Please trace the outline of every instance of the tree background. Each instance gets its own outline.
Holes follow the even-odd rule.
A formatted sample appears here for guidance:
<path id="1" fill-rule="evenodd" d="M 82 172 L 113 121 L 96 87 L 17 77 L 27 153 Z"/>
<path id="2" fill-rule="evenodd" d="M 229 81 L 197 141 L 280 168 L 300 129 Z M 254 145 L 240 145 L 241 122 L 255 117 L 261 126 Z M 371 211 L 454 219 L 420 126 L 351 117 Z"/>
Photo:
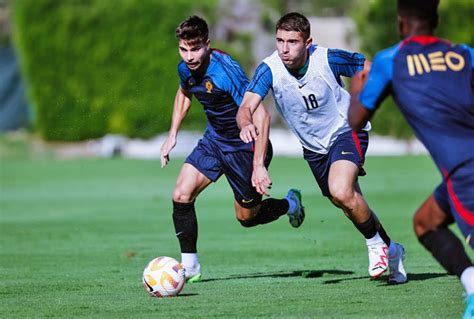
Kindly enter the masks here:
<path id="1" fill-rule="evenodd" d="M 377 0 L 367 1 L 318 0 L 314 1 L 279 0 L 241 1 L 212 0 L 204 2 L 185 0 L 166 1 L 162 0 L 17 0 L 11 2 L 14 44 L 20 57 L 22 71 L 27 81 L 30 102 L 34 109 L 34 130 L 47 140 L 82 140 L 99 137 L 109 133 L 117 133 L 132 137 L 149 138 L 168 129 L 174 96 L 179 84 L 176 67 L 179 59 L 174 31 L 178 23 L 191 14 L 203 15 L 209 22 L 214 46 L 226 51 L 242 64 L 248 75 L 252 75 L 258 61 L 251 49 L 260 44 L 259 35 L 265 33 L 272 38 L 276 20 L 283 14 L 290 11 L 299 11 L 308 16 L 352 16 L 356 23 L 362 51 L 369 59 L 379 50 L 399 42 L 396 32 L 396 1 Z M 474 45 L 474 29 L 472 25 L 474 14 L 474 0 L 442 0 L 440 8 L 441 23 L 438 34 L 453 41 Z M 390 99 L 374 119 L 374 132 L 407 138 L 413 136 Z M 184 129 L 202 130 L 206 123 L 200 104 L 194 102 L 188 117 L 183 124 Z"/>

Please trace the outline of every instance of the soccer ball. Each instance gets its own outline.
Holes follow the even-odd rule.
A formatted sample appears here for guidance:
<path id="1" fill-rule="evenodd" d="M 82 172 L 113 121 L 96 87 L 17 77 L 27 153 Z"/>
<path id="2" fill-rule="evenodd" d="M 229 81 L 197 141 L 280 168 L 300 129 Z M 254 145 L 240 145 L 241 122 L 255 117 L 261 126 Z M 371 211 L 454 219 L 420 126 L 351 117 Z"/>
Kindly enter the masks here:
<path id="1" fill-rule="evenodd" d="M 143 282 L 145 288 L 151 296 L 160 297 L 167 297 L 176 296 L 180 293 L 184 286 L 185 280 L 184 268 L 179 262 L 172 258 L 163 256 L 165 257 L 158 257 L 150 261 L 145 268 L 143 274 Z"/>

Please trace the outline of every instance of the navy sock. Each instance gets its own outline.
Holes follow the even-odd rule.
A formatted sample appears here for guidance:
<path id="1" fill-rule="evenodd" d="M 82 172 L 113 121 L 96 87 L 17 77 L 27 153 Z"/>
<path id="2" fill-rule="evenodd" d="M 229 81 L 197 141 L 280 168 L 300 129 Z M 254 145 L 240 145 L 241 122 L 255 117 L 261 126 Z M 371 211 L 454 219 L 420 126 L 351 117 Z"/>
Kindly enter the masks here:
<path id="1" fill-rule="evenodd" d="M 447 270 L 449 274 L 453 274 L 460 277 L 464 270 L 472 265 L 472 263 L 466 253 L 462 243 L 458 237 L 448 228 L 443 228 L 432 231 L 429 231 L 418 238 L 420 242 L 427 250 L 431 252 L 434 258 Z"/>
<path id="2" fill-rule="evenodd" d="M 269 223 L 277 219 L 281 216 L 287 213 L 289 206 L 289 202 L 285 199 L 279 199 L 269 198 L 262 201 L 260 205 L 261 205 L 258 213 L 253 219 L 247 221 L 243 221 L 239 220 L 243 227 L 253 227 L 257 225 Z"/>

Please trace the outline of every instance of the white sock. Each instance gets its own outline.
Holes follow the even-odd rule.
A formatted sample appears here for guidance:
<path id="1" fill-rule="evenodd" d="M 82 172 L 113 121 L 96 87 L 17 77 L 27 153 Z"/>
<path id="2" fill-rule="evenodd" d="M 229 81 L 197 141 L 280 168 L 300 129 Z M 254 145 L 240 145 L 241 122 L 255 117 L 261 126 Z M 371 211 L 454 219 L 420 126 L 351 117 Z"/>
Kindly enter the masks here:
<path id="1" fill-rule="evenodd" d="M 381 242 L 383 242 L 383 241 L 378 232 L 377 232 L 375 236 L 371 238 L 367 239 L 366 240 L 366 244 L 369 245 L 377 244 Z"/>
<path id="2" fill-rule="evenodd" d="M 181 256 L 181 262 L 184 267 L 185 268 L 192 269 L 198 266 L 199 263 L 197 253 L 182 253 Z"/>
<path id="3" fill-rule="evenodd" d="M 460 279 L 463 286 L 467 295 L 473 294 L 474 292 L 474 265 L 470 267 L 466 268 L 461 275 Z"/>

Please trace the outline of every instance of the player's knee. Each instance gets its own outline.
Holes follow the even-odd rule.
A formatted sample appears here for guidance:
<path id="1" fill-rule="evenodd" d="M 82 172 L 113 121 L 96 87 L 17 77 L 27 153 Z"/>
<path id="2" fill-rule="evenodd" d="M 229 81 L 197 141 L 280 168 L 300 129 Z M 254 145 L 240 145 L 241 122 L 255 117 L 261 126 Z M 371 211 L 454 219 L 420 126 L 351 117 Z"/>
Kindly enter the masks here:
<path id="1" fill-rule="evenodd" d="M 246 219 L 238 218 L 239 223 L 244 227 L 247 228 L 256 226 L 258 224 L 255 220 L 255 218 L 250 219 Z"/>
<path id="2" fill-rule="evenodd" d="M 342 207 L 350 208 L 353 204 L 354 200 L 354 193 L 351 189 L 347 188 L 340 187 L 336 187 L 333 189 L 330 188 L 330 192 L 332 197 L 332 200 L 338 205 Z"/>
<path id="3" fill-rule="evenodd" d="M 182 191 L 183 190 L 178 187 L 174 189 L 172 196 L 173 201 L 183 203 L 188 203 L 193 201 L 194 199 L 193 195 Z"/>
<path id="4" fill-rule="evenodd" d="M 439 229 L 447 227 L 449 223 L 442 220 L 437 219 L 434 217 L 418 211 L 414 214 L 413 221 L 413 225 L 414 231 L 417 237 L 419 237 L 423 235 L 429 231 L 433 231 Z"/>
<path id="5" fill-rule="evenodd" d="M 437 228 L 434 224 L 433 222 L 426 218 L 427 214 L 422 214 L 418 211 L 414 214 L 413 219 L 413 225 L 414 231 L 417 237 L 419 237 L 426 233 L 430 230 L 433 230 Z"/>

